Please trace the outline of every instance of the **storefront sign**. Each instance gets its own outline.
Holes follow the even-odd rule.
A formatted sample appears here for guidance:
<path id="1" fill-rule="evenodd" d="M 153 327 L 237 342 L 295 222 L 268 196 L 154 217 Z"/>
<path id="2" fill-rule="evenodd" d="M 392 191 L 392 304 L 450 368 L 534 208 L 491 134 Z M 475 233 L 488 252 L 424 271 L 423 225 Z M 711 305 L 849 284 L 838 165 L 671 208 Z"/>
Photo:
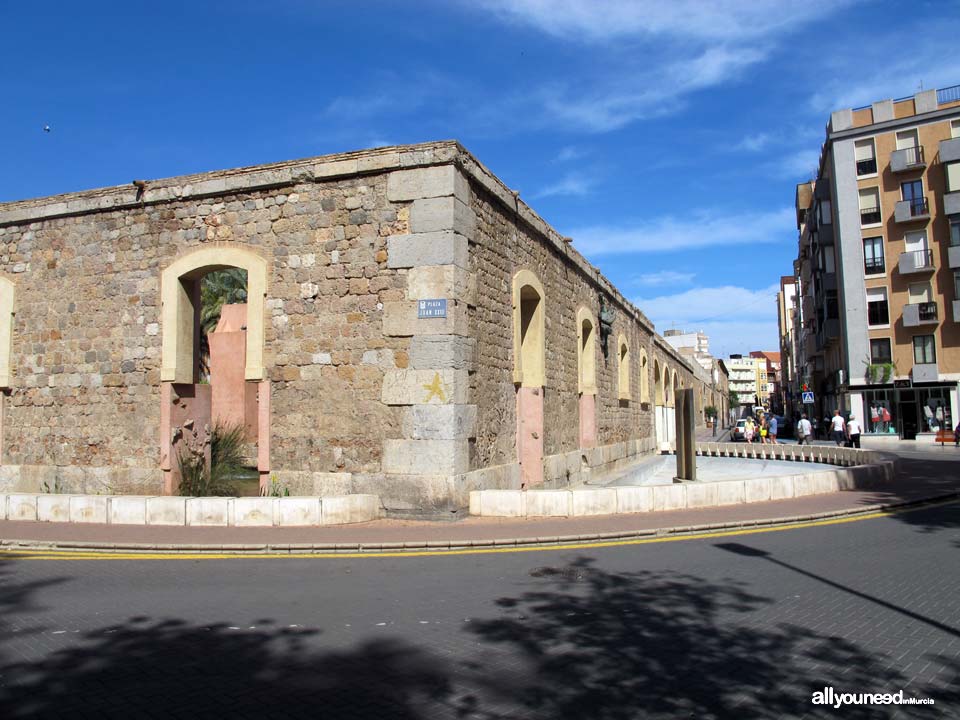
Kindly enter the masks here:
<path id="1" fill-rule="evenodd" d="M 900 379 L 898 380 L 894 380 L 893 384 L 895 388 L 911 388 L 911 379 Z"/>

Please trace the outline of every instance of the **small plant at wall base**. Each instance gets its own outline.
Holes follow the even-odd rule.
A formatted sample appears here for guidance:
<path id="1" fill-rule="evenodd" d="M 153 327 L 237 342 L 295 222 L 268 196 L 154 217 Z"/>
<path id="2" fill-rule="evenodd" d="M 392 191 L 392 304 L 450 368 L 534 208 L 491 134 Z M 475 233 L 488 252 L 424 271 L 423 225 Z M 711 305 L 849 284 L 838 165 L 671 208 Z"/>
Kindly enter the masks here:
<path id="1" fill-rule="evenodd" d="M 711 405 L 704 408 L 704 412 L 705 416 L 708 421 L 715 421 L 718 415 L 718 411 L 716 407 Z"/>
<path id="2" fill-rule="evenodd" d="M 177 454 L 181 478 L 178 494 L 189 497 L 234 496 L 238 493 L 231 483 L 244 469 L 244 427 L 239 424 L 230 426 L 218 424 L 211 430 L 206 427 L 201 431 L 185 423 L 183 429 L 184 445 Z M 208 444 L 210 453 L 210 461 L 208 467 L 206 456 Z"/>
<path id="3" fill-rule="evenodd" d="M 261 496 L 272 497 L 290 497 L 290 489 L 285 485 L 281 484 L 276 474 L 272 474 L 269 488 L 264 488 L 261 492 Z"/>

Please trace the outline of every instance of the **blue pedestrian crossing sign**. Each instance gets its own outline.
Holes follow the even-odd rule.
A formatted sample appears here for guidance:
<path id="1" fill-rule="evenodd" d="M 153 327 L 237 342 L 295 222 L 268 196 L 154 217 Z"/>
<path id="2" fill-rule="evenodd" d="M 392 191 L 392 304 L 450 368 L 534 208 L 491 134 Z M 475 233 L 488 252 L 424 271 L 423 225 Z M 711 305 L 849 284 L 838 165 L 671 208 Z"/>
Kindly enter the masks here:
<path id="1" fill-rule="evenodd" d="M 814 404 L 814 394 L 811 390 L 807 392 L 802 392 L 802 404 Z"/>

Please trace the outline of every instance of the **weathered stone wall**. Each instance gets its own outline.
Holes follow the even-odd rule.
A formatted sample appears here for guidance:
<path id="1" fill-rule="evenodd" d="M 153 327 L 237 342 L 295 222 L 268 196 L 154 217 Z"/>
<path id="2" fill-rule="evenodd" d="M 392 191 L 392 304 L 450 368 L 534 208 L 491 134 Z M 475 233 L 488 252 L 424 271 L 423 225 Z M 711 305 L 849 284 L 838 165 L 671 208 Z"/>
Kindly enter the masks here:
<path id="1" fill-rule="evenodd" d="M 604 357 L 599 336 L 596 345 L 596 393 L 597 445 L 606 445 L 652 436 L 653 358 L 679 371 L 683 382 L 690 388 L 693 376 L 689 367 L 676 354 L 655 344 L 652 324 L 608 285 L 596 282 L 596 271 L 586 272 L 584 259 L 566 245 L 559 246 L 542 232 L 519 219 L 516 213 L 484 188 L 474 184 L 472 198 L 477 221 L 470 249 L 471 272 L 476 274 L 478 304 L 470 319 L 477 342 L 477 370 L 472 377 L 471 392 L 478 409 L 477 433 L 472 468 L 516 462 L 517 456 L 515 428 L 516 422 L 511 291 L 513 275 L 524 268 L 535 274 L 544 286 L 545 297 L 544 457 L 577 450 L 579 446 L 578 366 L 577 355 L 577 310 L 585 306 L 597 323 L 601 293 L 616 312 Z M 622 333 L 630 349 L 630 400 L 619 399 L 617 341 Z M 651 404 L 640 403 L 640 348 L 646 349 Z"/>
<path id="2" fill-rule="evenodd" d="M 178 325 L 160 276 L 179 277 L 184 257 L 206 246 L 233 258 L 229 249 L 244 248 L 266 263 L 263 311 L 263 369 L 270 397 L 268 458 L 259 470 L 273 472 L 292 489 L 312 494 L 375 493 L 393 510 L 465 507 L 470 489 L 517 485 L 516 394 L 513 372 L 512 279 L 519 270 L 530 270 L 543 285 L 545 297 L 544 478 L 557 484 L 653 449 L 656 362 L 683 386 L 693 386 L 689 364 L 653 332 L 651 323 L 569 245 L 460 146 L 450 142 L 371 151 L 151 182 L 140 199 L 132 186 L 0 205 L 0 273 L 15 283 L 12 374 L 3 420 L 2 463 L 14 467 L 42 469 L 9 476 L 74 478 L 42 468 L 109 468 L 89 475 L 109 493 L 113 477 L 146 493 L 161 460 L 161 383 L 178 376 L 163 356 L 179 358 L 163 335 Z M 596 448 L 580 454 L 577 334 L 577 310 L 582 307 L 598 322 L 601 293 L 615 313 L 606 358 L 596 342 Z M 629 396 L 621 398 L 618 385 L 618 336 L 626 338 L 631 356 Z M 425 298 L 447 299 L 447 318 L 417 318 L 417 302 Z M 641 403 L 640 348 L 646 350 L 650 403 Z M 150 472 L 117 474 L 115 467 Z"/>
<path id="3" fill-rule="evenodd" d="M 3 461 L 9 464 L 156 467 L 158 459 L 159 379 L 161 345 L 159 297 L 161 271 L 177 257 L 206 243 L 248 247 L 269 259 L 264 363 L 272 386 L 272 458 L 274 467 L 324 471 L 378 471 L 383 440 L 400 426 L 398 411 L 380 402 L 383 371 L 407 366 L 409 340 L 383 336 L 381 325 L 382 304 L 405 298 L 406 280 L 399 271 L 387 267 L 386 237 L 406 230 L 406 208 L 386 200 L 386 175 L 379 174 L 266 190 L 168 202 L 0 227 L 0 271 L 15 279 L 16 293 L 12 364 L 16 375 L 7 401 Z"/>

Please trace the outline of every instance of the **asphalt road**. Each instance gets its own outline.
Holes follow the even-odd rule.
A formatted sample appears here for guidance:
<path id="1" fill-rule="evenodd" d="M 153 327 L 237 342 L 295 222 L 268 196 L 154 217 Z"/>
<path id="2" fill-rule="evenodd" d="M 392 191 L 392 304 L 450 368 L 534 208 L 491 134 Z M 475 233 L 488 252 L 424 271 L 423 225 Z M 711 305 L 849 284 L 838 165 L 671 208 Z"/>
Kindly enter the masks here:
<path id="1" fill-rule="evenodd" d="M 954 503 L 884 518 L 773 532 L 610 547 L 404 558 L 176 560 L 3 560 L 0 569 L 0 717 L 82 717 L 541 718 L 960 717 L 960 504 Z M 827 685 L 839 692 L 897 692 L 934 699 L 935 706 L 826 709 L 811 703 L 813 693 Z"/>

